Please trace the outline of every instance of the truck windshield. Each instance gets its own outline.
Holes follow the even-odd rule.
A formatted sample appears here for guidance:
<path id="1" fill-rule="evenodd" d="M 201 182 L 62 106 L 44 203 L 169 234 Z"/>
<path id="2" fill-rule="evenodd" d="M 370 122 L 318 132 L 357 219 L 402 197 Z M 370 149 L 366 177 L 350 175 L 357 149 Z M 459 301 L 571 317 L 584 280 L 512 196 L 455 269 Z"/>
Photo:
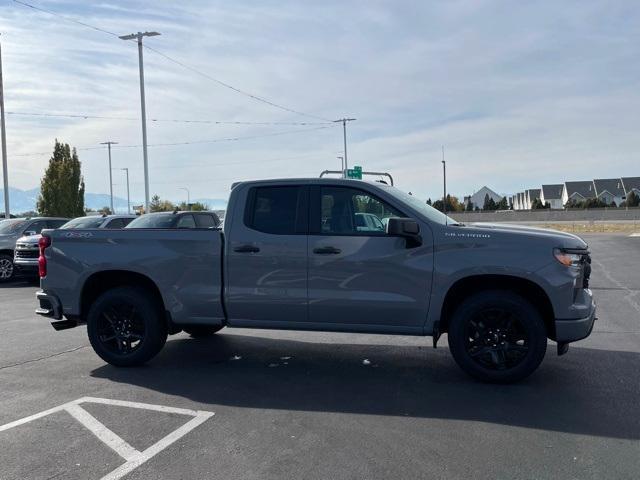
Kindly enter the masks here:
<path id="1" fill-rule="evenodd" d="M 127 225 L 125 228 L 173 228 L 176 217 L 171 211 L 166 213 L 148 214 L 140 216 Z"/>
<path id="2" fill-rule="evenodd" d="M 26 220 L 12 220 L 8 219 L 10 220 L 5 220 L 0 223 L 0 234 L 11 234 L 17 232 L 21 228 L 26 225 Z"/>
<path id="3" fill-rule="evenodd" d="M 385 191 L 402 202 L 408 205 L 419 213 L 426 217 L 429 220 L 444 225 L 446 224 L 451 225 L 459 225 L 460 223 L 424 202 L 416 197 L 391 186 L 386 186 Z"/>
<path id="4" fill-rule="evenodd" d="M 71 229 L 94 228 L 99 228 L 104 221 L 104 217 L 100 216 L 91 216 L 89 217 L 81 217 L 71 220 L 60 227 L 60 229 Z"/>

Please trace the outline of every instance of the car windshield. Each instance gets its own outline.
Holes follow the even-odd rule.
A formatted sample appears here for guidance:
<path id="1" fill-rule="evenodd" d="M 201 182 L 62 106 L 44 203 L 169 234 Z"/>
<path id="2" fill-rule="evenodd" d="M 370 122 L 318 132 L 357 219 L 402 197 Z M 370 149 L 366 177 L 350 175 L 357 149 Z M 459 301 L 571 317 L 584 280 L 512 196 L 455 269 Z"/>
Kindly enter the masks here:
<path id="1" fill-rule="evenodd" d="M 168 213 L 151 214 L 143 215 L 135 219 L 124 228 L 172 228 L 174 225 L 174 221 L 176 217 L 173 213 L 167 212 Z"/>
<path id="2" fill-rule="evenodd" d="M 104 221 L 104 217 L 98 216 L 91 216 L 89 217 L 81 217 L 71 220 L 60 227 L 60 229 L 71 229 L 94 228 L 99 228 Z"/>
<path id="3" fill-rule="evenodd" d="M 443 225 L 447 224 L 452 225 L 459 225 L 460 223 L 429 205 L 425 202 L 416 197 L 391 186 L 387 186 L 385 191 L 397 199 L 406 204 L 424 216 L 429 220 Z"/>
<path id="4" fill-rule="evenodd" d="M 15 219 L 15 220 L 8 219 L 0 223 L 0 234 L 10 234 L 15 233 L 25 226 L 27 222 L 24 220 Z"/>

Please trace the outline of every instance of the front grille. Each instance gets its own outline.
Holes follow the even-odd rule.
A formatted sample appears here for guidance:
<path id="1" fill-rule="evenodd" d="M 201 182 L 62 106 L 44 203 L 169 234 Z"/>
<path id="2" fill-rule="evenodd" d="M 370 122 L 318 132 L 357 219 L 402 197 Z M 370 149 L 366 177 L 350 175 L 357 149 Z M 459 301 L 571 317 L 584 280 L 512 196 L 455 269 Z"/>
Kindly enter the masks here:
<path id="1" fill-rule="evenodd" d="M 39 251 L 37 250 L 16 250 L 15 255 L 16 258 L 21 259 L 37 259 L 39 256 Z"/>

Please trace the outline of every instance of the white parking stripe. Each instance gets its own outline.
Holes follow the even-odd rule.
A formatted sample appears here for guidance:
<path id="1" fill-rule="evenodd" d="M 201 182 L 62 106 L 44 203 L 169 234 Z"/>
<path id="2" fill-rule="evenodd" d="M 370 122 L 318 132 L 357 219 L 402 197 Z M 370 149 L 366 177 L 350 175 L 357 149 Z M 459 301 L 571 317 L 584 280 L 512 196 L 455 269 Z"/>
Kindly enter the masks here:
<path id="1" fill-rule="evenodd" d="M 185 409 L 165 406 L 136 402 L 90 397 L 82 397 L 75 402 L 80 403 L 96 403 L 117 406 L 142 409 L 168 413 L 174 413 L 184 415 L 196 416 L 200 412 L 193 410 Z"/>
<path id="2" fill-rule="evenodd" d="M 115 470 L 104 476 L 101 480 L 119 480 L 130 472 L 144 463 L 161 451 L 166 448 L 214 415 L 214 412 L 199 411 L 195 417 L 188 422 L 159 441 L 142 452 L 139 457 L 122 465 Z"/>
<path id="3" fill-rule="evenodd" d="M 175 442 L 213 416 L 215 412 L 200 411 L 143 403 L 91 397 L 84 397 L 1 426 L 0 432 L 22 425 L 60 411 L 66 411 L 105 444 L 127 461 L 115 470 L 104 476 L 101 480 L 118 480 L 132 471 Z M 93 403 L 141 409 L 167 413 L 172 413 L 194 417 L 186 423 L 143 451 L 138 451 L 81 407 L 81 403 Z"/>
<path id="4" fill-rule="evenodd" d="M 77 404 L 71 404 L 64 409 L 100 440 L 112 449 L 127 461 L 135 460 L 141 453 L 133 447 Z"/>

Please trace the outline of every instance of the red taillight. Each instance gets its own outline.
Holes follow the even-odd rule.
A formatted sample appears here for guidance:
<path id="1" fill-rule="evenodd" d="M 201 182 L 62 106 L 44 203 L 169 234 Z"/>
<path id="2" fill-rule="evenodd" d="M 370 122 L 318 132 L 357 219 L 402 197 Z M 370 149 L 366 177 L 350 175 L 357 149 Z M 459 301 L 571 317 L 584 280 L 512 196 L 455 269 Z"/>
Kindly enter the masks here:
<path id="1" fill-rule="evenodd" d="M 38 261 L 39 273 L 39 277 L 42 278 L 46 277 L 47 273 L 47 263 L 45 255 L 45 249 L 51 245 L 51 237 L 42 236 L 38 241 L 39 249 L 39 257 Z"/>

